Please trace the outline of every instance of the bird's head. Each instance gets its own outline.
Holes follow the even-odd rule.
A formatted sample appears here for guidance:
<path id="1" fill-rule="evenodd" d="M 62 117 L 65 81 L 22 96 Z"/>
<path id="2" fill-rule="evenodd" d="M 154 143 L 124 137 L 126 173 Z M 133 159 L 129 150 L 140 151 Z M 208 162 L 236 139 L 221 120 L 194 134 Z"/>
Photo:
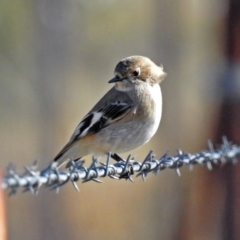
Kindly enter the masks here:
<path id="1" fill-rule="evenodd" d="M 126 91 L 131 90 L 135 86 L 144 83 L 149 84 L 153 86 L 154 84 L 158 84 L 165 78 L 166 74 L 163 70 L 163 66 L 158 66 L 148 58 L 147 57 L 139 56 L 132 56 L 124 59 L 119 62 L 115 68 L 114 75 L 115 73 L 115 77 L 108 82 L 110 83 L 114 83 L 116 84 L 116 88 L 121 91 Z"/>

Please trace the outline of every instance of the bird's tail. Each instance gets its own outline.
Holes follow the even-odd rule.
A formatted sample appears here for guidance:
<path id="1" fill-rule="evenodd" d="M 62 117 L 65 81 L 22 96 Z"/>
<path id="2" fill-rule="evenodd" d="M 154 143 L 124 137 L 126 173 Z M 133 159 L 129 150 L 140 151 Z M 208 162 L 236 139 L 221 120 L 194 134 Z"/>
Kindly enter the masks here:
<path id="1" fill-rule="evenodd" d="M 56 156 L 53 160 L 51 164 L 52 167 L 54 167 L 58 168 L 62 166 L 68 159 L 69 155 L 69 153 L 71 150 L 73 146 L 73 144 L 74 143 L 70 142 L 66 144 L 63 148 Z"/>

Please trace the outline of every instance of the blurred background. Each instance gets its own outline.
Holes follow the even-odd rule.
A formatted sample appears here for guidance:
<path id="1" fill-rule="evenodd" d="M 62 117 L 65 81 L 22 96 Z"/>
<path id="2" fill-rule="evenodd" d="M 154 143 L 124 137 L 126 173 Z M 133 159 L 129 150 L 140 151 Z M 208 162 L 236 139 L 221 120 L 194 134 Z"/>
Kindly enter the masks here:
<path id="1" fill-rule="evenodd" d="M 168 75 L 161 85 L 163 94 L 163 116 L 159 130 L 152 140 L 143 147 L 131 152 L 138 160 L 142 160 L 151 148 L 159 157 L 167 151 L 172 155 L 179 148 L 189 152 L 195 152 L 206 148 L 207 139 L 213 139 L 214 143 L 221 143 L 221 135 L 227 135 L 232 141 L 240 141 L 239 115 L 240 111 L 239 91 L 240 81 L 239 61 L 240 57 L 240 0 L 184 0 L 180 1 L 166 0 L 97 0 L 93 1 L 75 0 L 43 0 L 39 1 L 21 0 L 0 0 L 0 148 L 1 156 L 0 163 L 3 170 L 11 161 L 20 169 L 38 159 L 40 169 L 45 168 L 67 141 L 80 120 L 104 93 L 112 87 L 106 82 L 113 77 L 113 70 L 118 61 L 130 55 L 145 55 L 158 64 L 162 64 Z M 42 188 L 37 198 L 28 193 L 6 198 L 7 233 L 9 239 L 41 240 L 46 239 L 142 239 L 187 240 L 204 239 L 208 240 L 240 239 L 240 220 L 237 212 L 240 212 L 239 185 L 239 165 L 216 168 L 210 172 L 205 168 L 198 166 L 190 173 L 186 167 L 182 171 L 182 178 L 178 177 L 174 170 L 166 170 L 155 176 L 150 174 L 145 184 L 140 179 L 135 179 L 135 183 L 105 179 L 103 184 L 92 183 L 80 184 L 81 193 L 76 192 L 70 184 L 63 187 L 58 195 Z"/>

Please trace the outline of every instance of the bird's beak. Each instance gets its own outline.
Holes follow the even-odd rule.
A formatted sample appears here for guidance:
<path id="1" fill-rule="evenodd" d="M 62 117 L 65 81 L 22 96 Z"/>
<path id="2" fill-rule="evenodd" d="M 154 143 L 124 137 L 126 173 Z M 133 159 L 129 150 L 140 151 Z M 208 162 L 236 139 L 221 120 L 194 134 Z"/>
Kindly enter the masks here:
<path id="1" fill-rule="evenodd" d="M 115 76 L 115 77 L 108 81 L 108 83 L 112 83 L 119 82 L 124 80 L 124 78 L 122 78 Z"/>

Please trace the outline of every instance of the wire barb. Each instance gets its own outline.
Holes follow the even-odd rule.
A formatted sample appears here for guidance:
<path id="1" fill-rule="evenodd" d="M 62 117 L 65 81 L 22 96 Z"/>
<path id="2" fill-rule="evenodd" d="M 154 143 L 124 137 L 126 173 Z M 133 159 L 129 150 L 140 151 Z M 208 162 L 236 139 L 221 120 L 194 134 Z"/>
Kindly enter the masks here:
<path id="1" fill-rule="evenodd" d="M 126 160 L 115 154 L 108 153 L 105 164 L 97 161 L 99 160 L 93 157 L 91 165 L 88 168 L 84 166 L 85 160 L 80 160 L 76 161 L 72 158 L 70 162 L 69 168 L 63 171 L 53 165 L 41 171 L 37 170 L 37 162 L 35 161 L 31 166 L 25 167 L 25 171 L 22 175 L 18 174 L 14 166 L 10 164 L 7 168 L 7 173 L 2 182 L 2 188 L 8 190 L 10 195 L 16 194 L 19 188 L 23 188 L 23 191 L 29 191 L 33 194 L 37 194 L 41 186 L 44 186 L 56 191 L 58 193 L 61 187 L 70 181 L 77 191 L 80 191 L 76 182 L 80 180 L 84 183 L 91 181 L 102 183 L 99 177 L 108 177 L 117 180 L 123 179 L 133 181 L 132 177 L 136 172 L 145 182 L 149 173 L 153 172 L 156 176 L 161 171 L 165 169 L 175 169 L 178 176 L 181 176 L 180 169 L 184 165 L 188 166 L 191 171 L 194 165 L 198 164 L 206 166 L 211 171 L 215 165 L 230 163 L 234 164 L 238 162 L 240 158 L 240 145 L 235 145 L 228 141 L 226 137 L 222 137 L 222 143 L 218 148 L 214 148 L 213 144 L 209 139 L 208 144 L 208 150 L 204 150 L 194 154 L 187 153 L 179 149 L 177 150 L 177 154 L 174 156 L 170 156 L 166 153 L 158 160 L 151 150 L 142 162 L 137 161 L 129 155 Z M 110 159 L 112 158 L 116 161 L 114 164 L 110 164 Z"/>

